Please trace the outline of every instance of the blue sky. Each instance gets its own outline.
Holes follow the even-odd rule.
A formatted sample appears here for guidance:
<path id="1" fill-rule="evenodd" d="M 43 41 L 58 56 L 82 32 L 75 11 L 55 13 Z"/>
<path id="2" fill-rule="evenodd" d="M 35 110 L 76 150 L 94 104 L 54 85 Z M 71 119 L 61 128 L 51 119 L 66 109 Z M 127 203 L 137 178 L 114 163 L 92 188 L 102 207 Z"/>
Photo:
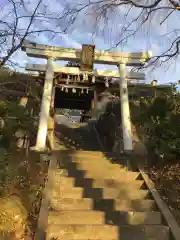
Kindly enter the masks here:
<path id="1" fill-rule="evenodd" d="M 96 49 L 103 50 L 110 48 L 118 39 L 118 34 L 126 23 L 122 16 L 126 11 L 125 7 L 120 9 L 118 9 L 118 15 L 108 21 L 108 23 L 100 22 L 98 34 L 96 34 L 96 37 L 92 37 L 92 32 L 96 23 L 94 19 L 93 15 L 81 15 L 69 30 L 68 34 L 58 34 L 52 41 L 47 34 L 34 35 L 29 39 L 40 43 L 68 47 L 81 48 L 81 44 L 96 44 Z M 163 36 L 168 32 L 177 28 L 179 20 L 179 15 L 175 14 L 166 22 L 160 27 L 159 22 L 164 17 L 164 13 L 154 16 L 151 22 L 151 25 L 143 27 L 136 36 L 130 39 L 127 43 L 112 50 L 115 51 L 123 51 L 134 52 L 152 50 L 154 56 L 168 48 L 170 45 L 171 36 Z M 170 65 L 170 62 L 167 71 L 167 65 L 160 67 L 153 71 L 150 69 L 146 70 L 146 81 L 149 82 L 153 79 L 157 79 L 159 83 L 164 83 L 175 82 L 180 79 L 179 72 L 180 74 L 179 66 L 180 62 L 179 58 Z M 20 50 L 13 55 L 12 60 L 23 66 L 27 63 L 44 63 L 47 61 L 28 57 L 27 57 L 25 53 Z M 48 11 L 53 13 L 56 9 L 63 9 L 63 5 L 64 1 L 60 0 L 51 0 L 51 2 L 47 1 Z M 53 28 L 52 23 L 48 22 L 35 22 L 32 27 L 38 29 L 40 25 L 48 28 Z M 114 69 L 116 66 L 95 65 L 95 68 L 103 68 Z M 34 8 L 35 0 L 28 5 L 30 10 Z M 25 19 L 21 22 L 21 26 L 27 26 L 27 19 Z M 133 11 L 129 18 L 130 18 L 139 13 Z M 65 62 L 60 62 L 62 66 Z M 104 32 L 104 27 L 106 27 Z"/>

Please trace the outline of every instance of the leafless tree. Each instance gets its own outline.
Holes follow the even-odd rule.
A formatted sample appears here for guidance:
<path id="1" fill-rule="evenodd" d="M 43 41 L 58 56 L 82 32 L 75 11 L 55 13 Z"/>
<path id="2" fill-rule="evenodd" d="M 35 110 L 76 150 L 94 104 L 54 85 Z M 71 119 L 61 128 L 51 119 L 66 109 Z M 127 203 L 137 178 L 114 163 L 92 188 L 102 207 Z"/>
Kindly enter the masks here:
<path id="1" fill-rule="evenodd" d="M 31 1 L 25 0 L 4 0 L 0 5 L 0 64 L 0 68 L 6 64 L 12 65 L 12 61 L 11 58 L 16 51 L 21 47 L 23 42 L 25 38 L 34 37 L 41 35 L 45 35 L 49 38 L 53 38 L 56 34 L 61 33 L 65 30 L 60 29 L 59 25 L 57 24 L 61 19 L 61 12 L 57 11 L 56 6 L 54 11 L 48 9 L 47 1 L 43 0 L 29 0 Z"/>
<path id="2" fill-rule="evenodd" d="M 178 22 L 180 11 L 180 1 L 176 0 L 80 0 L 76 1 L 76 5 L 72 0 L 66 0 L 66 4 L 64 4 L 64 12 L 66 12 L 66 21 L 70 24 L 75 23 L 73 24 L 79 25 L 81 21 L 84 26 L 87 21 L 85 32 L 88 27 L 96 36 L 104 34 L 106 40 L 109 36 L 113 36 L 112 46 L 115 47 L 126 44 L 130 38 L 139 36 L 145 33 L 150 37 L 153 32 L 160 37 L 159 41 L 161 42 L 162 51 L 152 58 L 150 62 L 162 64 L 163 63 L 177 58 L 179 54 L 180 36 L 180 30 Z M 171 19 L 174 21 L 171 26 L 165 27 Z M 113 34 L 113 29 L 116 34 Z M 86 21 L 82 20 L 86 18 Z M 79 22 L 78 19 L 81 19 Z"/>

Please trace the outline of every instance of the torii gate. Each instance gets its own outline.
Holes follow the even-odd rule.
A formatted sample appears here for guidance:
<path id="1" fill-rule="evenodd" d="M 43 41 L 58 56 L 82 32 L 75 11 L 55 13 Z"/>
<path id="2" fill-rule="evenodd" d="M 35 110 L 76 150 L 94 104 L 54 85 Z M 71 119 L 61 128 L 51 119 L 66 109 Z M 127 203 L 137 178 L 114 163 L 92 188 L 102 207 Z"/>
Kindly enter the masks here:
<path id="1" fill-rule="evenodd" d="M 28 64 L 26 68 L 27 70 L 40 71 L 46 71 L 45 79 L 44 88 L 41 106 L 40 118 L 38 131 L 35 149 L 40 151 L 44 151 L 46 144 L 47 129 L 49 116 L 50 106 L 53 88 L 53 81 L 54 73 L 58 72 L 75 75 L 81 74 L 85 74 L 86 81 L 89 74 L 91 77 L 91 82 L 95 81 L 94 77 L 101 76 L 108 77 L 119 78 L 120 95 L 121 103 L 121 109 L 122 123 L 123 135 L 124 151 L 132 151 L 133 149 L 131 127 L 129 104 L 128 94 L 127 79 L 133 79 L 144 80 L 145 76 L 144 73 L 126 72 L 126 66 L 141 66 L 145 64 L 150 58 L 152 56 L 151 52 L 128 53 L 118 52 L 99 51 L 94 49 L 94 46 L 90 45 L 83 45 L 82 50 L 80 49 L 57 47 L 34 43 L 26 40 L 23 44 L 22 50 L 26 51 L 27 55 L 31 57 L 42 58 L 47 59 L 47 65 L 33 64 Z M 70 67 L 59 67 L 54 65 L 52 61 L 61 60 L 77 61 L 81 62 L 82 69 Z M 93 63 L 98 63 L 118 66 L 118 70 L 93 70 Z M 91 55 L 86 55 L 89 51 Z M 95 100 L 96 98 L 96 91 L 95 93 Z"/>

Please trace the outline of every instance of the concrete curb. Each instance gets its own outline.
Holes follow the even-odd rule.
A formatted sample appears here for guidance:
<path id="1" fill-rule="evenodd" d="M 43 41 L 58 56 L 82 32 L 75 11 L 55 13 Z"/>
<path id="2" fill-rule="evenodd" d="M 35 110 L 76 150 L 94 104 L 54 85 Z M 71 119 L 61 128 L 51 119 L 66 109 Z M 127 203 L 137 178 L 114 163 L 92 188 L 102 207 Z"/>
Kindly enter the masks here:
<path id="1" fill-rule="evenodd" d="M 46 180 L 45 181 L 45 185 L 43 194 L 41 202 L 41 206 L 37 225 L 37 229 L 35 235 L 34 240 L 38 240 L 42 239 L 42 240 L 46 238 L 46 232 L 48 224 L 49 204 L 52 194 L 52 189 L 53 184 L 52 181 L 53 175 L 57 165 L 57 161 L 55 157 L 56 156 L 51 155 L 49 156 L 50 160 L 48 170 L 48 175 Z M 43 154 L 40 156 L 43 162 L 45 160 L 43 159 L 42 158 L 44 157 Z"/>
<path id="2" fill-rule="evenodd" d="M 171 240 L 179 240 L 180 238 L 180 228 L 178 224 L 173 215 L 166 204 L 161 198 L 158 192 L 155 187 L 154 183 L 153 182 L 148 176 L 148 175 L 141 170 L 140 171 L 141 175 L 153 197 L 160 211 L 163 216 L 165 223 L 170 229 L 171 234 L 170 239 Z"/>

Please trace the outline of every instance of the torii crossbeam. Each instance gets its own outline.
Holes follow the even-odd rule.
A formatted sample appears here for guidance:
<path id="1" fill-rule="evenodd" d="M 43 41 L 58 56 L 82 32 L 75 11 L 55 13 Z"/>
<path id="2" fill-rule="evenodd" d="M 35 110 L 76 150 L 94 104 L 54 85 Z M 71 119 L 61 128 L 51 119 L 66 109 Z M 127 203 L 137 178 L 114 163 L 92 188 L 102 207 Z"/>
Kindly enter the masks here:
<path id="1" fill-rule="evenodd" d="M 92 75 L 96 77 L 102 77 L 115 78 L 119 78 L 119 71 L 117 70 L 96 69 L 95 69 L 94 71 L 90 72 L 89 71 L 89 75 Z M 63 73 L 73 75 L 79 75 L 82 73 L 83 73 L 79 68 L 75 67 L 65 67 L 63 66 L 61 67 L 54 65 L 53 68 L 54 73 Z M 126 78 L 129 80 L 144 80 L 145 78 L 145 74 L 142 72 L 135 72 L 129 71 L 131 72 L 126 72 Z M 45 72 L 46 70 L 46 65 L 40 64 L 27 64 L 26 66 L 26 70 L 32 71 Z"/>

